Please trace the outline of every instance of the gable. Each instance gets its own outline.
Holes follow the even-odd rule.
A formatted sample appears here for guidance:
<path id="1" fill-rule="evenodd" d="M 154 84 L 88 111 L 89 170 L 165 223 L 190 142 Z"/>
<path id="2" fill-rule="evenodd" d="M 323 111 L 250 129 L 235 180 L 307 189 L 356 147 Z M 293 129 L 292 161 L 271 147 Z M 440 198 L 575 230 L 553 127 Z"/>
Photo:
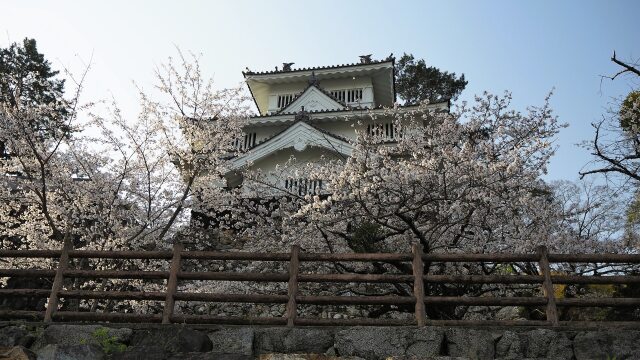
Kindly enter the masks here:
<path id="1" fill-rule="evenodd" d="M 353 149 L 352 145 L 348 142 L 331 135 L 316 128 L 302 121 L 298 121 L 285 130 L 268 140 L 255 147 L 242 156 L 231 161 L 231 169 L 235 170 L 266 157 L 282 149 L 292 148 L 299 152 L 303 151 L 309 147 L 318 147 L 327 149 L 345 156 L 350 156 Z"/>
<path id="2" fill-rule="evenodd" d="M 316 86 L 310 86 L 300 95 L 293 101 L 280 111 L 279 113 L 297 113 L 303 110 L 303 107 L 306 112 L 335 110 L 342 110 L 346 109 L 346 106 L 335 99 Z"/>

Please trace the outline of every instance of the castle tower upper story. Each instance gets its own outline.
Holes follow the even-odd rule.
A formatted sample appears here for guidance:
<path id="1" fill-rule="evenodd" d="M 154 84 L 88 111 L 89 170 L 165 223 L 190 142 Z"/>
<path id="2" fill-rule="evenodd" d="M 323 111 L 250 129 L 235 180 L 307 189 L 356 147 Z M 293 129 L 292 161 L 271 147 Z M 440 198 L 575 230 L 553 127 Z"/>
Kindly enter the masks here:
<path id="1" fill-rule="evenodd" d="M 351 155 L 358 130 L 381 136 L 387 141 L 394 142 L 398 135 L 387 109 L 392 107 L 396 111 L 411 111 L 416 105 L 397 106 L 396 101 L 394 68 L 395 59 L 391 56 L 383 60 L 372 60 L 370 55 L 360 56 L 360 63 L 295 69 L 292 63 L 286 63 L 272 71 L 254 72 L 247 69 L 243 74 L 259 113 L 250 118 L 246 127 L 244 139 L 239 139 L 236 145 L 244 152 L 232 160 L 230 171 L 226 177 L 228 186 L 237 186 L 242 183 L 241 169 L 247 167 L 267 173 L 293 157 L 302 162 L 312 162 L 322 159 L 345 159 Z M 435 110 L 449 110 L 448 101 L 428 105 Z M 287 187 L 292 183 L 285 180 Z"/>
<path id="2" fill-rule="evenodd" d="M 394 76 L 394 58 L 390 57 L 384 60 L 374 61 L 369 55 L 361 57 L 360 63 L 338 65 L 296 69 L 292 67 L 293 63 L 284 63 L 281 69 L 277 68 L 273 71 L 257 72 L 250 71 L 242 72 L 261 116 L 279 114 L 296 113 L 303 105 L 306 111 L 312 112 L 353 109 L 370 109 L 383 106 L 390 107 L 395 103 Z M 295 102 L 296 106 L 288 106 Z"/>

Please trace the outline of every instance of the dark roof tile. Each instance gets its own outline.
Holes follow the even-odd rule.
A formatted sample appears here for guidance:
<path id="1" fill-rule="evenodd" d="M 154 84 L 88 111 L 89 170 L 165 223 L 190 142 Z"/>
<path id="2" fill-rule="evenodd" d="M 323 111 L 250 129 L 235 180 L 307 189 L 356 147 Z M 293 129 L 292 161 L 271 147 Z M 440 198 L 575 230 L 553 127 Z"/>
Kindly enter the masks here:
<path id="1" fill-rule="evenodd" d="M 382 60 L 373 60 L 368 63 L 357 63 L 334 65 L 313 67 L 309 67 L 294 69 L 288 71 L 280 70 L 275 70 L 258 72 L 250 71 L 244 71 L 242 72 L 244 76 L 261 75 L 266 75 L 286 73 L 291 73 L 307 71 L 316 70 L 320 70 L 341 68 L 348 67 L 363 66 L 384 63 L 394 63 L 395 59 L 393 58 L 389 58 Z"/>
<path id="2" fill-rule="evenodd" d="M 359 110 L 376 110 L 388 108 L 384 106 L 377 106 L 372 108 L 349 107 L 343 110 L 337 110 L 333 109 L 325 110 L 310 110 L 312 111 L 304 110 L 310 114 L 318 114 L 336 112 L 349 112 Z M 288 113 L 282 113 L 279 112 L 265 115 L 257 115 L 249 117 L 252 119 L 266 118 L 287 115 L 295 115 L 297 114 L 292 112 Z M 419 105 L 417 104 L 406 104 L 404 105 L 397 105 L 401 108 L 414 107 Z M 440 101 L 429 103 L 431 104 L 448 103 L 450 100 L 445 98 Z"/>

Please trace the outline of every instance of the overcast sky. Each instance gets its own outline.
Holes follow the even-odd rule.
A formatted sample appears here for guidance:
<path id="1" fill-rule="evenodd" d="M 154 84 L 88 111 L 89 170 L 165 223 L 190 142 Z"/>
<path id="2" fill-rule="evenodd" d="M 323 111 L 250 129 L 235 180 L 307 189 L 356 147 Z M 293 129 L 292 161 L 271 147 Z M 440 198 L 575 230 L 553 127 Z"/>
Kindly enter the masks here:
<path id="1" fill-rule="evenodd" d="M 27 37 L 36 38 L 39 48 L 58 70 L 64 65 L 77 73 L 92 57 L 92 67 L 84 96 L 85 100 L 103 99 L 113 95 L 127 112 L 135 114 L 137 107 L 135 83 L 146 88 L 152 84 L 154 67 L 176 53 L 175 46 L 201 54 L 205 73 L 214 77 L 219 87 L 230 87 L 242 82 L 242 69 L 270 70 L 284 62 L 295 62 L 294 68 L 357 62 L 360 54 L 373 54 L 374 60 L 409 52 L 444 70 L 464 74 L 470 82 L 461 99 L 469 99 L 485 90 L 496 93 L 513 92 L 515 108 L 524 110 L 527 105 L 541 104 L 546 94 L 555 87 L 552 104 L 560 120 L 571 125 L 558 136 L 558 152 L 551 165 L 548 179 L 575 179 L 579 170 L 589 159 L 588 153 L 574 144 L 592 137 L 591 123 L 600 119 L 611 98 L 629 92 L 629 81 L 601 82 L 600 74 L 614 74 L 617 69 L 609 60 L 614 49 L 622 59 L 640 59 L 640 1 L 375 1 L 171 1 L 50 1 L 4 0 L 0 9 L 0 48 Z"/>

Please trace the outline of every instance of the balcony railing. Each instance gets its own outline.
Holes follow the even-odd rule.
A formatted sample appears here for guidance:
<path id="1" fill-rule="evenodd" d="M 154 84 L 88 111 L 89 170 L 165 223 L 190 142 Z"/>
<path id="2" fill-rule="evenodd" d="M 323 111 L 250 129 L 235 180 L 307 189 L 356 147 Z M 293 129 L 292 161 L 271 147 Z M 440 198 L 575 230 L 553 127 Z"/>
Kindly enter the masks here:
<path id="1" fill-rule="evenodd" d="M 290 192 L 301 196 L 309 194 L 309 195 L 320 194 L 323 189 L 323 180 L 314 179 L 298 178 L 296 179 L 290 178 L 285 180 L 285 189 Z"/>

